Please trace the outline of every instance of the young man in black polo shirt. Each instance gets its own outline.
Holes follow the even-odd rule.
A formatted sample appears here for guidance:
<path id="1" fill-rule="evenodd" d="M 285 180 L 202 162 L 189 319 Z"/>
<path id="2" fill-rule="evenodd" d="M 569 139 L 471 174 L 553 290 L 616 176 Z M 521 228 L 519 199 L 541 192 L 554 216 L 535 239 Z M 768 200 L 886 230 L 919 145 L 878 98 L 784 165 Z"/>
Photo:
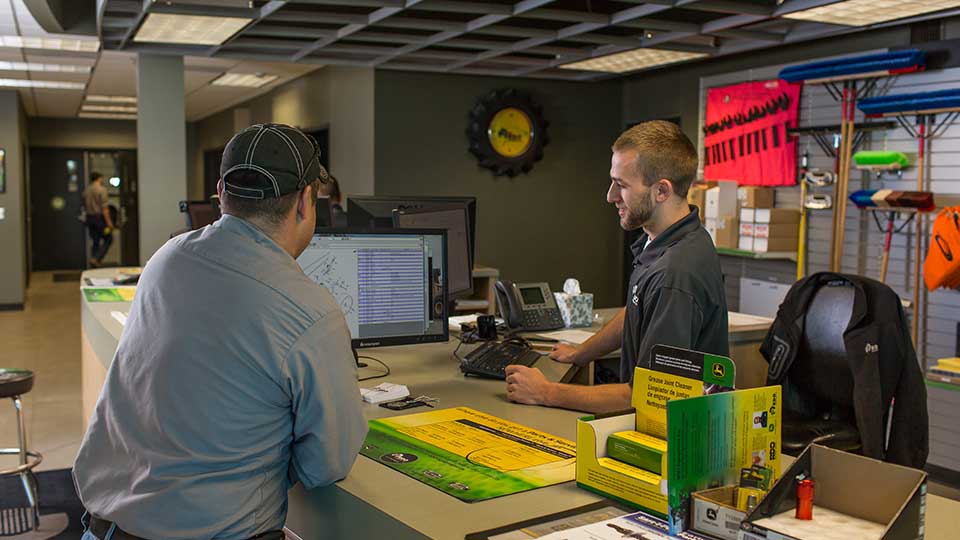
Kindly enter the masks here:
<path id="1" fill-rule="evenodd" d="M 539 369 L 510 365 L 506 370 L 508 397 L 511 401 L 595 412 L 613 411 L 629 407 L 634 367 L 649 365 L 650 352 L 654 345 L 661 344 L 728 356 L 727 312 L 720 266 L 713 242 L 699 221 L 698 209 L 687 204 L 686 194 L 696 175 L 698 156 L 692 143 L 674 123 L 653 121 L 637 125 L 622 134 L 614 143 L 607 200 L 617 207 L 621 227 L 625 230 L 643 229 L 645 233 L 633 244 L 634 268 L 628 286 L 626 307 L 594 336 L 578 347 L 558 345 L 550 355 L 554 360 L 583 366 L 621 347 L 620 383 L 594 386 L 570 385 L 548 382 Z"/>

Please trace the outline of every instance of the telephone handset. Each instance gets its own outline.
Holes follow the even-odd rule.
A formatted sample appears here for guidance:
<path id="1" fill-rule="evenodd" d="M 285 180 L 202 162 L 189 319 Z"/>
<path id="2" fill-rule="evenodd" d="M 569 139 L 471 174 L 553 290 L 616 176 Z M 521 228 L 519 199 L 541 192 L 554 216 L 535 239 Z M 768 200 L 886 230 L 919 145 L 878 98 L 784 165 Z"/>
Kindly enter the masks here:
<path id="1" fill-rule="evenodd" d="M 564 326 L 560 312 L 556 304 L 553 294 L 546 282 L 534 283 L 513 283 L 509 281 L 496 281 L 496 287 L 497 303 L 499 312 L 509 328 L 530 331 L 537 331 L 558 329 Z"/>

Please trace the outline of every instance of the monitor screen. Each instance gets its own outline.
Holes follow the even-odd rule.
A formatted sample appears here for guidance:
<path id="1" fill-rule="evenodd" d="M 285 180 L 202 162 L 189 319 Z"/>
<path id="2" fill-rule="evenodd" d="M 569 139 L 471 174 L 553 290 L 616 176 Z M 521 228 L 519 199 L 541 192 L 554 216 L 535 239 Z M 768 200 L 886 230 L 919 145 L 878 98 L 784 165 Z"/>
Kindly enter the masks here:
<path id="1" fill-rule="evenodd" d="M 345 316 L 354 348 L 444 341 L 448 341 L 447 304 L 446 233 L 441 230 L 382 230 L 331 229 L 317 232 L 306 249 L 297 260 L 306 275 L 329 290 L 339 304 Z"/>
<path id="2" fill-rule="evenodd" d="M 468 216 L 466 204 L 446 204 L 440 206 L 417 209 L 399 209 L 394 212 L 394 225 L 401 229 L 443 229 L 447 231 L 447 261 L 449 292 L 451 297 L 473 293 L 472 276 L 472 263 L 470 249 Z"/>
<path id="3" fill-rule="evenodd" d="M 334 226 L 333 219 L 332 210 L 329 197 L 322 196 L 317 199 L 316 206 L 316 229 L 325 228 L 329 228 Z"/>
<path id="4" fill-rule="evenodd" d="M 187 216 L 187 225 L 192 230 L 197 230 L 213 223 L 220 217 L 220 211 L 218 206 L 212 202 L 204 201 L 185 201 L 185 207 Z"/>
<path id="5" fill-rule="evenodd" d="M 347 213 L 347 223 L 348 227 L 373 228 L 393 228 L 393 210 L 410 209 L 425 209 L 432 206 L 456 203 L 466 204 L 468 209 L 471 261 L 476 261 L 477 217 L 477 209 L 476 198 L 471 196 L 440 196 L 410 195 L 408 196 L 354 196 L 348 197 L 346 209 Z"/>

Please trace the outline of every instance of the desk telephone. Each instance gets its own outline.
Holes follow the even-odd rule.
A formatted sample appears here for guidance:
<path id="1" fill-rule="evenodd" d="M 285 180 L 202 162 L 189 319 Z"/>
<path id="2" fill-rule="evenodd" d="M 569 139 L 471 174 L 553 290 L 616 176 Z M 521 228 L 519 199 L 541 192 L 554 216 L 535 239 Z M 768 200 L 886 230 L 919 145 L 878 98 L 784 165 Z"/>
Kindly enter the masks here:
<path id="1" fill-rule="evenodd" d="M 564 324 L 554 297 L 547 283 L 513 283 L 509 281 L 497 281 L 495 285 L 499 312 L 509 328 L 514 330 L 539 331 L 563 328 Z"/>

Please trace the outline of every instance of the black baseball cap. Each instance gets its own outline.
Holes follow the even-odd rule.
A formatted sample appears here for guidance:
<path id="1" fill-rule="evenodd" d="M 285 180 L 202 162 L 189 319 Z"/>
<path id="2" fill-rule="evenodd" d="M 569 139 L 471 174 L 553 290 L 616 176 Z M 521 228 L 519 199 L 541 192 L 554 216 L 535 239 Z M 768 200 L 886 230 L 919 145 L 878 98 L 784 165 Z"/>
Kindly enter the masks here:
<path id="1" fill-rule="evenodd" d="M 224 149 L 220 169 L 225 191 L 233 196 L 252 199 L 261 199 L 277 197 L 296 192 L 316 179 L 326 182 L 330 175 L 319 162 L 320 150 L 316 141 L 296 128 L 282 124 L 257 124 L 243 130 L 233 136 Z M 242 180 L 235 178 L 231 180 L 232 173 L 240 170 L 254 171 L 261 174 L 243 176 Z"/>

